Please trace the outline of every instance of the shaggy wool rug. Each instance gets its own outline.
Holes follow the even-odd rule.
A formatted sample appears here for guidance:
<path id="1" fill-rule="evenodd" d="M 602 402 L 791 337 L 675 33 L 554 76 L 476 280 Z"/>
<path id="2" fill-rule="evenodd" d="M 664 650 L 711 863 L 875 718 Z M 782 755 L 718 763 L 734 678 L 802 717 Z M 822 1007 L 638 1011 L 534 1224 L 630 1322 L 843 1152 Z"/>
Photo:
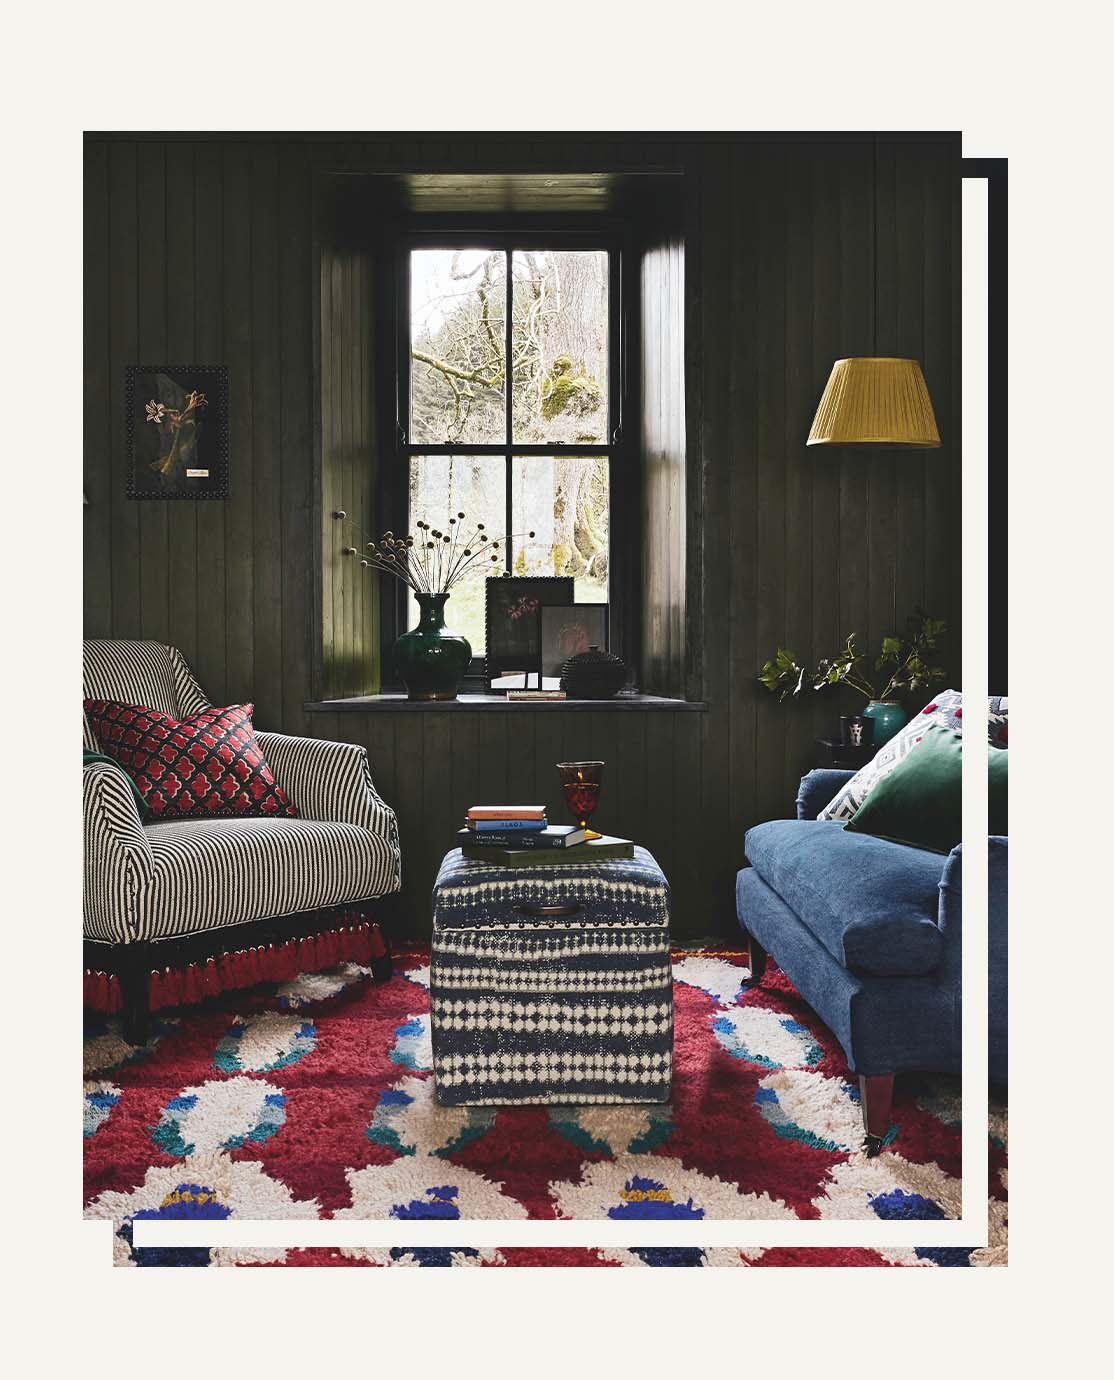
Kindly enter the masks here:
<path id="1" fill-rule="evenodd" d="M 898 1080 L 892 1129 L 879 1156 L 865 1156 L 857 1088 L 836 1043 L 774 965 L 759 988 L 748 988 L 744 954 L 716 950 L 675 955 L 675 1062 L 672 1100 L 663 1106 L 595 1107 L 440 1108 L 432 1095 L 427 952 L 400 955 L 393 979 L 376 987 L 359 964 L 226 995 L 157 1019 L 147 1046 L 133 1050 L 112 1019 L 90 1016 L 84 1047 L 85 1215 L 114 1221 L 114 1258 L 119 1265 L 772 1265 L 974 1266 L 1006 1263 L 1006 1107 L 991 1103 L 989 1244 L 986 1248 L 800 1249 L 211 1249 L 134 1248 L 131 1223 L 138 1218 L 540 1218 L 943 1219 L 960 1214 L 960 1103 L 958 1079 L 908 1077 Z"/>

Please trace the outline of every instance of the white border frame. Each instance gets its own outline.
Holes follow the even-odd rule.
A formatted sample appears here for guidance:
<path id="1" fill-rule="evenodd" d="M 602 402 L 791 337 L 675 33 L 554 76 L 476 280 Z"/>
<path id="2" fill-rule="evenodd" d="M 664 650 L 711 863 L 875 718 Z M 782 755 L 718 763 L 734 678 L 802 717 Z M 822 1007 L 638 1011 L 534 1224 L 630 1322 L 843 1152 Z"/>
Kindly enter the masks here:
<path id="1" fill-rule="evenodd" d="M 698 1222 L 578 1220 L 353 1221 L 349 1220 L 287 1221 L 234 1219 L 218 1222 L 136 1220 L 132 1240 L 137 1247 L 517 1247 L 774 1247 L 986 1247 L 988 1240 L 988 1159 L 986 1137 L 988 1114 L 988 945 L 986 735 L 975 733 L 965 736 L 963 760 L 963 1076 L 962 1215 L 948 1221 L 768 1220 L 704 1219 Z M 962 193 L 962 445 L 963 695 L 967 705 L 985 701 L 988 693 L 988 593 L 986 536 L 988 507 L 988 185 L 984 178 L 964 178 Z"/>

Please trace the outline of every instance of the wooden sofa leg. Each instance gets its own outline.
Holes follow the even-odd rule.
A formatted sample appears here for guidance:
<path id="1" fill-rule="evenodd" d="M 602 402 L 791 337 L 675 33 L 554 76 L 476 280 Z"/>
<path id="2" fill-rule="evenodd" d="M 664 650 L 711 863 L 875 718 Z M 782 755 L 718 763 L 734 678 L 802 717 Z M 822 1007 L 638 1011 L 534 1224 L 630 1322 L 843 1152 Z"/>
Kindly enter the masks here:
<path id="1" fill-rule="evenodd" d="M 752 935 L 748 935 L 748 961 L 751 975 L 750 984 L 756 984 L 760 982 L 765 972 L 767 960 L 767 952 Z"/>
<path id="2" fill-rule="evenodd" d="M 145 943 L 127 947 L 120 969 L 119 976 L 121 987 L 121 1024 L 124 1038 L 133 1045 L 144 1045 L 149 1038 L 150 1026 L 149 996 L 151 965 L 149 950 Z"/>
<path id="3" fill-rule="evenodd" d="M 876 1156 L 880 1152 L 882 1141 L 890 1129 L 894 1080 L 894 1074 L 859 1076 L 860 1097 L 866 1137 L 866 1149 L 869 1157 Z"/>

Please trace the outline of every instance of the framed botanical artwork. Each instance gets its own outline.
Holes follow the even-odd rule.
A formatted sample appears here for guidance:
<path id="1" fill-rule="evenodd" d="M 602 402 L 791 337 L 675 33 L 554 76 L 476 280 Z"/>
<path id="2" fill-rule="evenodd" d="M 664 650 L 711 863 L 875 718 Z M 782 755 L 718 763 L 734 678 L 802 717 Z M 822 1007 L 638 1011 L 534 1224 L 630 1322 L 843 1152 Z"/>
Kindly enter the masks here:
<path id="1" fill-rule="evenodd" d="M 486 689 L 491 690 L 493 680 L 502 676 L 523 675 L 523 687 L 527 686 L 530 675 L 541 676 L 541 633 L 539 611 L 548 605 L 570 605 L 574 597 L 574 581 L 572 577 L 527 577 L 503 576 L 486 579 Z"/>
<path id="2" fill-rule="evenodd" d="M 543 677 L 558 677 L 564 664 L 569 658 L 594 646 L 608 650 L 608 603 L 586 603 L 563 606 L 545 606 L 540 610 L 541 650 L 541 673 Z"/>
<path id="3" fill-rule="evenodd" d="M 126 368 L 125 387 L 128 470 L 127 497 L 134 499 L 222 499 L 228 496 L 228 369 L 221 365 L 131 365 Z"/>

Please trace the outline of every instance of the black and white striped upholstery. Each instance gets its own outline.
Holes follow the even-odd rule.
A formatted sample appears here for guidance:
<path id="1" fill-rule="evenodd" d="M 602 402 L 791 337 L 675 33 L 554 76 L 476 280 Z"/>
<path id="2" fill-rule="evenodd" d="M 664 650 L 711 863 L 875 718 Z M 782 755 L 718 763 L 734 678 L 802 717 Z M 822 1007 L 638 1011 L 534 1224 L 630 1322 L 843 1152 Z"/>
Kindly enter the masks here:
<path id="1" fill-rule="evenodd" d="M 133 918 L 136 940 L 162 940 L 247 921 L 358 902 L 383 895 L 397 887 L 397 854 L 389 839 L 349 823 L 301 819 L 248 818 L 191 819 L 152 824 L 145 829 L 153 864 L 150 885 L 139 894 Z"/>
<path id="2" fill-rule="evenodd" d="M 113 944 L 131 938 L 129 918 L 133 912 L 135 898 L 149 890 L 155 866 L 146 830 L 142 826 L 130 781 L 121 767 L 108 763 L 88 763 L 83 769 L 84 843 L 84 938 Z"/>
<path id="3" fill-rule="evenodd" d="M 395 814 L 375 792 L 364 747 L 259 731 L 256 738 L 277 780 L 299 809 L 298 819 L 194 819 L 141 824 L 127 776 L 115 764 L 93 763 L 84 768 L 85 852 L 85 939 L 110 943 L 129 943 L 176 938 L 245 922 L 369 900 L 400 888 L 401 859 Z M 151 642 L 86 641 L 83 697 L 123 700 L 185 719 L 210 705 L 178 649 Z M 97 746 L 85 724 L 85 746 Z"/>
<path id="4" fill-rule="evenodd" d="M 209 706 L 185 659 L 176 648 L 150 641 L 85 640 L 83 660 L 83 699 L 107 699 L 143 706 L 177 718 L 186 718 L 201 712 Z M 98 744 L 86 718 L 83 727 L 83 741 L 86 748 L 96 751 Z"/>

